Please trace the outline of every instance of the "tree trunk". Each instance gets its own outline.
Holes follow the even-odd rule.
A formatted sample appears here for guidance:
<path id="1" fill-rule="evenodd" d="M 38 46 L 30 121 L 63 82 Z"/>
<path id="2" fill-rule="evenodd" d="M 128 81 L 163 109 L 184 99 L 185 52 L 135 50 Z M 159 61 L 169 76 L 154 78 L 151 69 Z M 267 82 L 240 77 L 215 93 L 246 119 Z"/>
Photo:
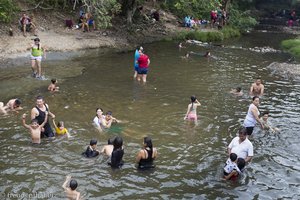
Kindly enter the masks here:
<path id="1" fill-rule="evenodd" d="M 127 19 L 127 24 L 131 25 L 132 23 L 132 19 L 134 15 L 137 8 L 137 0 L 122 0 L 122 11 L 123 15 L 125 15 Z"/>

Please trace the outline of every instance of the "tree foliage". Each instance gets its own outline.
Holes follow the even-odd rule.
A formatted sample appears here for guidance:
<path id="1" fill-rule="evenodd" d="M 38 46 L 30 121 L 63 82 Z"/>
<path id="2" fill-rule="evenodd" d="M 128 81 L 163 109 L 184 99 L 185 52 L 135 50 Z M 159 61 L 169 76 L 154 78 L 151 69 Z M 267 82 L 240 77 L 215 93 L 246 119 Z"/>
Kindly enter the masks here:
<path id="1" fill-rule="evenodd" d="M 5 23 L 11 22 L 12 18 L 14 14 L 18 9 L 14 2 L 11 0 L 0 0 L 0 21 L 3 22 L 7 22 Z"/>

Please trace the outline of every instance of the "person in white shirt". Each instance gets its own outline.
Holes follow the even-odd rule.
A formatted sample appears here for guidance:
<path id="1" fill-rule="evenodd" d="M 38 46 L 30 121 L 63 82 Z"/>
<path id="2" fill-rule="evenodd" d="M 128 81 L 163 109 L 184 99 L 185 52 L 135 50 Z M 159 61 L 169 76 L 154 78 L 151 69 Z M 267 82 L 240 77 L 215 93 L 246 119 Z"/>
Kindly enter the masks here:
<path id="1" fill-rule="evenodd" d="M 251 160 L 253 156 L 253 147 L 252 143 L 249 140 L 248 141 L 246 127 L 245 129 L 244 127 L 239 130 L 239 136 L 235 137 L 228 146 L 228 155 L 230 155 L 232 153 L 236 153 L 238 157 L 239 158 L 243 158 L 247 164 L 248 163 L 251 161 Z"/>

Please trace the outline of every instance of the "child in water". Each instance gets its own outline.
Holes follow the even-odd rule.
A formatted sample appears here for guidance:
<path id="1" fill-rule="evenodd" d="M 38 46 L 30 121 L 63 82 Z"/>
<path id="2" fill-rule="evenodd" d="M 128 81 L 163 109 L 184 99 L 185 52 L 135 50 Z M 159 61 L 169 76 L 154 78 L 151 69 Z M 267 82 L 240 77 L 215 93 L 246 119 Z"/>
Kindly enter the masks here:
<path id="1" fill-rule="evenodd" d="M 261 124 L 262 122 L 264 129 L 262 130 L 271 131 L 273 133 L 278 133 L 280 130 L 279 129 L 275 127 L 271 127 L 268 121 L 269 115 L 269 111 L 264 111 L 266 112 L 263 112 L 261 119 L 260 117 Z"/>
<path id="2" fill-rule="evenodd" d="M 242 96 L 243 94 L 241 87 L 237 87 L 236 89 L 231 89 L 230 93 L 235 95 L 238 96 Z"/>
<path id="3" fill-rule="evenodd" d="M 226 162 L 226 164 L 224 168 L 224 176 L 228 176 L 233 170 L 237 170 L 237 154 L 233 153 L 232 152 Z"/>
<path id="4" fill-rule="evenodd" d="M 78 184 L 76 180 L 72 179 L 71 180 L 71 176 L 66 176 L 66 179 L 62 186 L 64 188 L 67 198 L 73 200 L 79 200 L 80 198 L 80 192 L 76 191 L 76 189 L 78 186 Z M 69 183 L 69 186 L 66 185 Z"/>
<path id="5" fill-rule="evenodd" d="M 67 136 L 69 139 L 70 135 L 68 131 L 64 126 L 64 122 L 63 121 L 59 121 L 56 126 L 55 120 L 53 117 L 53 124 L 55 128 L 55 131 L 57 135 L 67 135 Z"/>
<path id="6" fill-rule="evenodd" d="M 57 80 L 55 79 L 51 79 L 51 82 L 49 86 L 48 87 L 48 91 L 54 92 L 57 91 L 55 92 L 59 91 L 59 87 L 56 86 L 57 82 Z"/>
<path id="7" fill-rule="evenodd" d="M 201 106 L 200 102 L 199 102 L 195 96 L 191 96 L 191 102 L 188 106 L 186 114 L 184 118 L 185 121 L 187 119 L 193 121 L 197 121 L 197 114 L 196 110 L 198 106 Z"/>
<path id="8" fill-rule="evenodd" d="M 224 174 L 223 180 L 230 180 L 235 181 L 238 177 L 241 173 L 242 175 L 242 171 L 245 167 L 245 163 L 246 164 L 244 159 L 242 158 L 237 158 L 236 165 L 228 175 L 225 175 L 225 173 Z M 224 172 L 225 172 L 225 168 L 224 167 Z"/>
<path id="9" fill-rule="evenodd" d="M 41 142 L 41 134 L 43 127 L 46 123 L 48 119 L 48 113 L 46 110 L 45 115 L 46 115 L 45 118 L 44 122 L 40 125 L 38 123 L 37 119 L 35 119 L 31 120 L 31 124 L 29 125 L 27 125 L 25 121 L 26 115 L 25 113 L 23 114 L 22 119 L 23 126 L 28 129 L 29 129 L 30 133 L 31 133 L 32 143 L 36 144 L 40 144 Z"/>
<path id="10" fill-rule="evenodd" d="M 98 156 L 100 152 L 97 149 L 97 140 L 92 139 L 90 142 L 90 144 L 87 148 L 85 152 L 82 154 L 88 158 L 94 157 Z"/>

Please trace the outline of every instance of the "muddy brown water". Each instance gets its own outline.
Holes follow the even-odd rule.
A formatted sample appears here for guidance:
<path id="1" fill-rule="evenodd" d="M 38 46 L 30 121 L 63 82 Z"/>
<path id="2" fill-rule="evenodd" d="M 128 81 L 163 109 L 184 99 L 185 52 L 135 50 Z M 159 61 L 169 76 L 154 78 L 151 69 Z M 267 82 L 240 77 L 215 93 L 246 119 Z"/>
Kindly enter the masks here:
<path id="1" fill-rule="evenodd" d="M 277 33 L 257 32 L 224 43 L 225 47 L 219 47 L 188 45 L 186 49 L 178 50 L 176 42 L 162 42 L 145 45 L 146 54 L 150 55 L 151 63 L 147 85 L 142 85 L 132 80 L 133 70 L 133 52 L 121 53 L 92 51 L 89 55 L 81 58 L 56 61 L 45 61 L 43 64 L 47 78 L 57 77 L 61 91 L 53 95 L 48 93 L 46 88 L 50 81 L 40 81 L 30 78 L 30 65 L 0 69 L 0 100 L 6 101 L 17 96 L 23 100 L 24 112 L 29 113 L 34 104 L 34 96 L 42 94 L 58 120 L 63 120 L 73 137 L 69 139 L 58 137 L 53 140 L 43 139 L 40 146 L 31 146 L 29 133 L 21 125 L 21 113 L 17 115 L 1 116 L 0 125 L 1 170 L 0 185 L 0 193 L 4 199 L 64 199 L 64 193 L 62 187 L 66 175 L 71 174 L 79 183 L 78 189 L 85 199 L 278 199 L 300 199 L 299 185 L 300 181 L 299 128 L 299 107 L 300 83 L 289 81 L 274 75 L 266 67 L 272 62 L 285 62 L 290 56 L 284 53 L 260 53 L 249 51 L 248 48 L 268 46 L 279 50 L 279 41 L 289 36 Z M 254 78 L 262 76 L 266 90 L 260 106 L 261 111 L 270 109 L 272 123 L 281 130 L 281 134 L 271 134 L 257 133 L 252 140 L 254 147 L 254 159 L 247 167 L 245 174 L 236 182 L 220 180 L 223 166 L 226 159 L 226 147 L 235 135 L 245 116 L 251 98 L 246 95 L 238 99 L 228 93 L 231 88 L 241 86 L 246 94 Z M 114 135 L 123 136 L 125 152 L 124 158 L 125 164 L 121 170 L 112 170 L 107 164 L 107 158 L 102 155 L 95 159 L 87 159 L 81 156 L 91 138 L 97 138 L 99 149 Z M 142 138 L 146 135 L 152 137 L 154 145 L 158 149 L 159 155 L 156 161 L 156 169 L 148 172 L 137 171 L 134 165 L 135 157 L 142 144 Z M 114 125 L 108 132 L 98 133 L 91 123 L 97 107 L 113 111 L 113 115 L 126 123 Z M 192 93 L 197 96 L 202 105 L 198 110 L 199 120 L 198 126 L 190 125 L 182 121 Z M 188 61 L 181 58 L 187 50 L 203 54 L 209 49 L 216 58 L 208 60 L 200 56 L 194 55 Z"/>

